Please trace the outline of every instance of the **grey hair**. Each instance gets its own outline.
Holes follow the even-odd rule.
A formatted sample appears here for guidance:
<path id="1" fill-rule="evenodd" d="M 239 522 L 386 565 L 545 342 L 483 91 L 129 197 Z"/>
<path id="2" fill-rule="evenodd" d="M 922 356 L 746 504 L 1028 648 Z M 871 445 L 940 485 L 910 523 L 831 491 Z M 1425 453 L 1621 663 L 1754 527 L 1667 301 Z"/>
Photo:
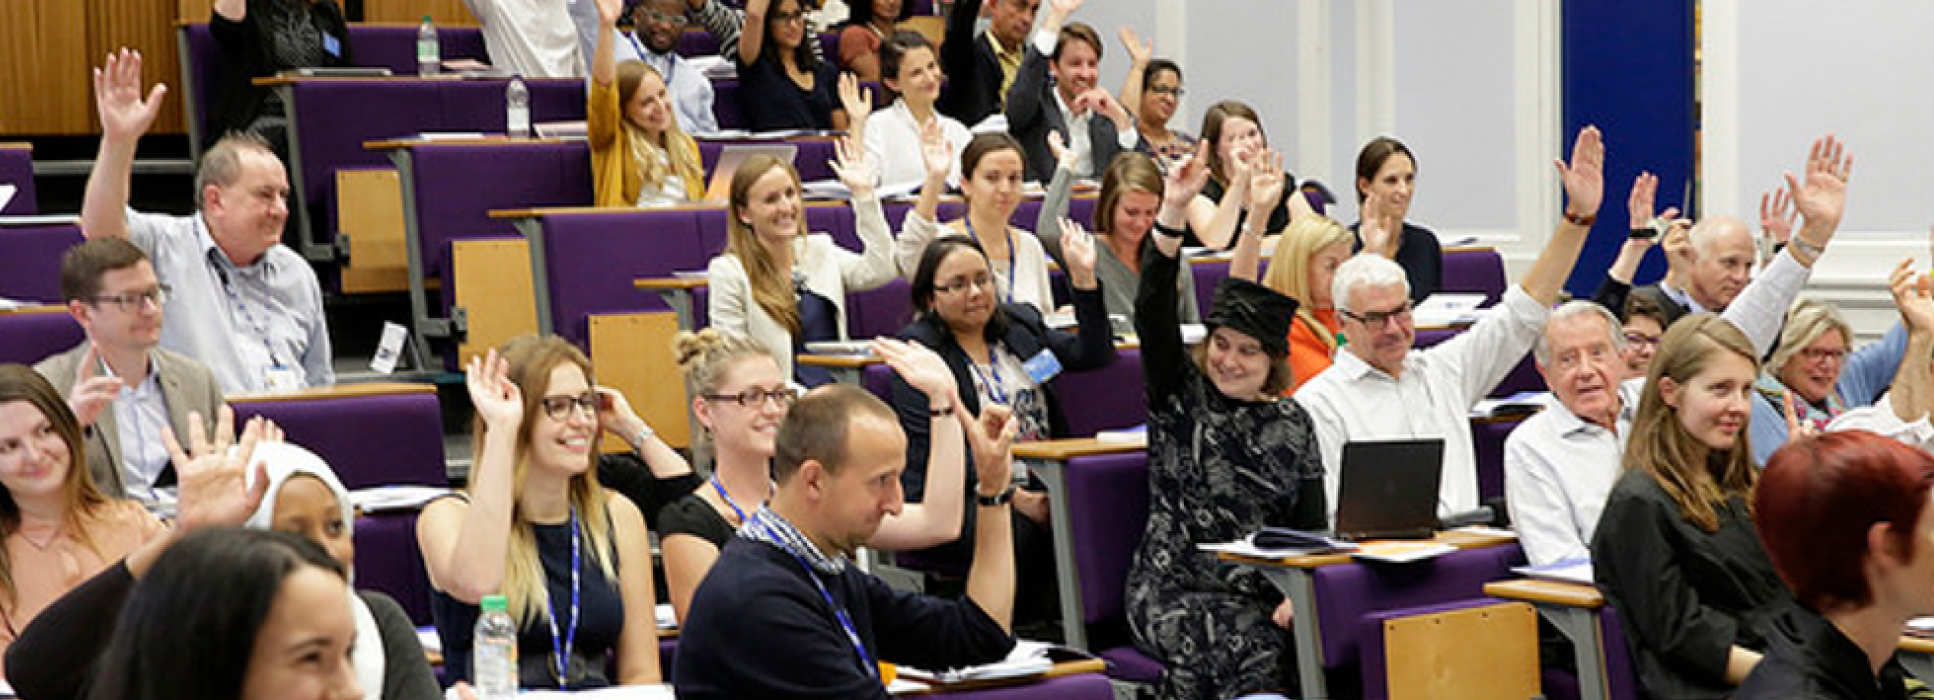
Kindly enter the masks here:
<path id="1" fill-rule="evenodd" d="M 1545 323 L 1545 331 L 1540 334 L 1534 347 L 1535 361 L 1541 365 L 1549 365 L 1551 352 L 1549 338 L 1549 331 L 1552 325 L 1561 321 L 1596 316 L 1604 322 L 1609 339 L 1614 352 L 1624 352 L 1626 344 L 1621 324 L 1613 313 L 1598 303 L 1588 300 L 1572 300 L 1561 305 L 1551 312 Z"/>
<path id="2" fill-rule="evenodd" d="M 1410 290 L 1406 274 L 1401 266 L 1387 258 L 1371 253 L 1359 253 L 1338 266 L 1333 275 L 1331 292 L 1333 305 L 1338 311 L 1353 311 L 1349 307 L 1349 291 L 1359 287 L 1401 286 L 1407 298 Z"/>
<path id="3" fill-rule="evenodd" d="M 202 160 L 194 178 L 194 199 L 197 209 L 201 209 L 208 184 L 223 187 L 229 186 L 241 177 L 241 154 L 246 151 L 257 151 L 274 157 L 274 150 L 266 139 L 253 131 L 232 131 L 223 136 L 203 154 Z"/>
<path id="4" fill-rule="evenodd" d="M 1746 232 L 1750 238 L 1751 230 L 1745 222 L 1735 217 L 1724 215 L 1718 215 L 1701 219 L 1688 232 L 1688 242 L 1697 255 L 1704 255 L 1710 252 L 1713 245 L 1731 228 Z"/>
<path id="5" fill-rule="evenodd" d="M 1850 346 L 1854 338 L 1850 325 L 1834 305 L 1817 299 L 1803 298 L 1797 300 L 1789 307 L 1780 336 L 1779 343 L 1765 367 L 1770 373 L 1777 374 L 1792 357 L 1830 331 L 1840 331 L 1844 343 Z"/>

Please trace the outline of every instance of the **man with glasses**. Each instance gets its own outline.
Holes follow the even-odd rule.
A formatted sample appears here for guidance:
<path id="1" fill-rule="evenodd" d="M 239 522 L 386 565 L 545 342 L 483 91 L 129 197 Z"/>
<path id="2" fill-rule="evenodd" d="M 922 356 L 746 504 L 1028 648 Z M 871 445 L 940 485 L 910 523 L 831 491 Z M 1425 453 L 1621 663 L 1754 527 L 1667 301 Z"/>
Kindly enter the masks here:
<path id="1" fill-rule="evenodd" d="M 718 132 L 717 120 L 713 112 L 714 94 L 710 79 L 696 65 L 676 52 L 678 42 L 688 24 L 685 0 L 643 0 L 635 5 L 631 13 L 632 30 L 622 33 L 615 47 L 616 61 L 638 60 L 654 68 L 664 79 L 673 102 L 679 127 L 690 134 L 707 134 Z"/>
<path id="2" fill-rule="evenodd" d="M 60 390 L 84 428 L 87 463 L 96 483 L 106 495 L 131 497 L 152 508 L 170 512 L 176 478 L 160 433 L 165 427 L 184 439 L 191 434 L 188 415 L 216 416 L 224 397 L 210 369 L 194 359 L 159 348 L 166 295 L 147 256 L 130 242 L 115 238 L 96 238 L 67 250 L 61 261 L 61 290 L 67 309 L 84 330 L 87 337 L 79 346 L 41 361 L 34 368 Z"/>
<path id="3" fill-rule="evenodd" d="M 1438 512 L 1442 516 L 1472 511 L 1479 505 L 1475 458 L 1468 421 L 1469 410 L 1504 378 L 1536 341 L 1596 217 L 1603 190 L 1603 146 L 1598 129 L 1588 126 L 1579 132 L 1570 164 L 1558 163 L 1568 198 L 1563 218 L 1526 275 L 1473 328 L 1437 346 L 1411 352 L 1415 336 L 1407 278 L 1399 264 L 1375 255 L 1358 255 L 1339 266 L 1333 275 L 1332 292 L 1346 342 L 1331 366 L 1304 384 L 1294 395 L 1314 420 L 1322 459 L 1330 523 L 1334 523 L 1345 443 L 1358 441 L 1441 437 L 1445 443 Z"/>

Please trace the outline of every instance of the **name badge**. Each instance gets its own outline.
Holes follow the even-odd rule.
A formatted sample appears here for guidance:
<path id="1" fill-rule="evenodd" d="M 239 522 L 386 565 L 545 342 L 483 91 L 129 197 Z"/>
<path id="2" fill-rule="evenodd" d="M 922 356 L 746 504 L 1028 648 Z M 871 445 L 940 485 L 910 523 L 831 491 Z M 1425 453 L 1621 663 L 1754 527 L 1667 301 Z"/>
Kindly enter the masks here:
<path id="1" fill-rule="evenodd" d="M 324 50 L 332 57 L 341 58 L 342 54 L 340 40 L 332 35 L 326 33 L 322 35 L 323 46 Z"/>
<path id="2" fill-rule="evenodd" d="M 264 385 L 267 391 L 274 392 L 290 392 L 298 390 L 303 387 L 300 375 L 295 368 L 277 364 L 265 368 L 264 379 Z"/>
<path id="3" fill-rule="evenodd" d="M 1062 370 L 1062 366 L 1051 350 L 1044 349 L 1023 364 L 1024 369 L 1030 378 L 1037 384 L 1045 384 L 1059 374 Z"/>

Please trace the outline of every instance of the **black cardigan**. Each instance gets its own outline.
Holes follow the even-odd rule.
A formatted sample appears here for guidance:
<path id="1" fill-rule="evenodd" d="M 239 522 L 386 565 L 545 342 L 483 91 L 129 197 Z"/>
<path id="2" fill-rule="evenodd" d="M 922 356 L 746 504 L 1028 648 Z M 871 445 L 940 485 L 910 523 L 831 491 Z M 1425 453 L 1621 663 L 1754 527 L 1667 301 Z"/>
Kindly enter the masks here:
<path id="1" fill-rule="evenodd" d="M 937 105 L 940 111 L 970 127 L 1003 109 L 1004 97 L 1001 93 L 1003 70 L 984 34 L 974 34 L 983 0 L 959 0 L 951 10 L 940 51 L 940 60 L 947 79 Z"/>
<path id="2" fill-rule="evenodd" d="M 226 132 L 245 130 L 260 116 L 271 89 L 254 85 L 252 78 L 274 76 L 278 71 L 309 66 L 283 65 L 269 53 L 259 20 L 263 15 L 258 8 L 269 3 L 284 3 L 290 0 L 249 0 L 245 18 L 240 22 L 231 22 L 217 13 L 211 14 L 209 29 L 219 49 L 223 68 L 214 111 L 209 124 L 212 128 L 204 136 L 204 147 L 210 146 Z M 325 61 L 324 66 L 354 66 L 347 26 L 342 10 L 334 0 L 318 0 L 307 6 L 324 33 L 335 38 L 340 48 L 339 54 Z"/>

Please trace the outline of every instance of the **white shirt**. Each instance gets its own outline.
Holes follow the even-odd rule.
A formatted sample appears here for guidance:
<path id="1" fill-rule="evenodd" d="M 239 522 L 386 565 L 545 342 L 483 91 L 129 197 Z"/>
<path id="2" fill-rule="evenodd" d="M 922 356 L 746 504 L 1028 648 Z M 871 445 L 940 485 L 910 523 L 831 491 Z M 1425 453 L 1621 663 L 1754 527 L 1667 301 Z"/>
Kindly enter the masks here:
<path id="1" fill-rule="evenodd" d="M 122 384 L 112 405 L 123 460 L 121 466 L 126 494 L 150 505 L 155 499 L 153 485 L 171 460 L 161 436 L 163 429 L 169 425 L 167 406 L 151 361 L 146 379 L 132 388 Z M 102 376 L 116 376 L 104 361 L 100 367 Z"/>
<path id="2" fill-rule="evenodd" d="M 1054 310 L 1052 291 L 1045 251 L 1037 236 L 1024 230 L 1016 231 L 1011 225 L 1007 231 L 996 234 L 976 232 L 980 235 L 1008 235 L 1011 242 L 1008 262 L 989 260 L 991 272 L 996 284 L 997 302 L 1033 304 L 1044 316 Z M 905 216 L 900 234 L 894 241 L 896 259 L 900 275 L 907 280 L 913 279 L 921 257 L 929 243 L 941 236 L 946 230 L 939 224 L 913 210 Z"/>
<path id="3" fill-rule="evenodd" d="M 1434 347 L 1408 351 L 1400 377 L 1394 378 L 1346 350 L 1336 353 L 1334 363 L 1300 388 L 1293 396 L 1311 415 L 1323 461 L 1329 523 L 1334 523 L 1341 476 L 1343 446 L 1350 441 L 1439 438 L 1445 441 L 1438 511 L 1440 516 L 1474 510 L 1480 503 L 1468 411 L 1509 373 L 1538 339 L 1550 310 L 1530 297 L 1519 285 L 1511 285 L 1500 302 L 1467 331 Z"/>
<path id="4" fill-rule="evenodd" d="M 1912 422 L 1902 421 L 1891 408 L 1891 392 L 1872 405 L 1847 410 L 1830 422 L 1826 428 L 1829 432 L 1847 430 L 1867 430 L 1928 452 L 1934 452 L 1934 424 L 1930 424 L 1928 416 L 1923 416 Z"/>
<path id="5" fill-rule="evenodd" d="M 1589 557 L 1589 545 L 1608 493 L 1619 477 L 1623 453 L 1646 379 L 1638 376 L 1618 384 L 1616 392 L 1621 404 L 1615 422 L 1616 432 L 1580 418 L 1554 398 L 1544 410 L 1519 424 L 1504 443 L 1505 494 L 1512 524 L 1531 565 L 1543 565 L 1562 560 Z"/>
<path id="6" fill-rule="evenodd" d="M 1687 308 L 1689 314 L 1710 311 L 1690 296 L 1688 292 L 1672 286 L 1662 278 L 1658 283 L 1660 290 L 1671 300 Z"/>
<path id="7" fill-rule="evenodd" d="M 907 189 L 916 190 L 925 179 L 925 167 L 921 152 L 920 125 L 903 100 L 896 100 L 893 104 L 870 115 L 864 129 L 864 144 L 870 161 L 879 167 L 879 187 L 883 190 Z M 947 180 L 949 186 L 958 187 L 961 181 L 960 155 L 972 137 L 971 132 L 958 120 L 935 111 L 942 133 L 955 151 Z"/>
<path id="8" fill-rule="evenodd" d="M 494 67 L 520 74 L 526 78 L 565 78 L 586 76 L 588 64 L 581 48 L 581 40 L 569 2 L 588 4 L 593 0 L 464 0 L 464 4 L 480 22 L 489 57 Z"/>
<path id="9" fill-rule="evenodd" d="M 713 109 L 715 97 L 711 81 L 703 72 L 688 60 L 674 52 L 662 54 L 655 53 L 633 32 L 622 34 L 614 49 L 615 61 L 638 60 L 652 66 L 667 81 L 667 89 L 673 101 L 677 123 L 687 134 L 702 135 L 716 133 L 719 127 Z"/>

